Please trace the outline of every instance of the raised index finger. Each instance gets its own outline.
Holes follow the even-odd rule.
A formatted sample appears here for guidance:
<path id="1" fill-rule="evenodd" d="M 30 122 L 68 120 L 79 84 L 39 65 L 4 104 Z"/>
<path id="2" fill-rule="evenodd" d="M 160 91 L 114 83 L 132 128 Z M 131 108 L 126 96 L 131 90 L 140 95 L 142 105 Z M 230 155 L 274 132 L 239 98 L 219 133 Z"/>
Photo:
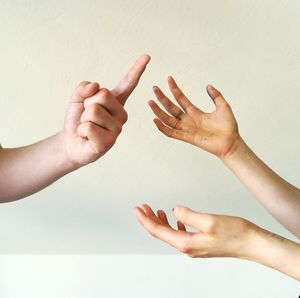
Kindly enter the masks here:
<path id="1" fill-rule="evenodd" d="M 115 88 L 111 90 L 111 91 L 115 97 L 116 96 L 119 101 L 123 106 L 130 95 L 137 85 L 147 65 L 150 60 L 150 56 L 148 55 L 144 55 L 139 58 L 136 61 L 128 72 L 123 79 L 119 82 Z"/>

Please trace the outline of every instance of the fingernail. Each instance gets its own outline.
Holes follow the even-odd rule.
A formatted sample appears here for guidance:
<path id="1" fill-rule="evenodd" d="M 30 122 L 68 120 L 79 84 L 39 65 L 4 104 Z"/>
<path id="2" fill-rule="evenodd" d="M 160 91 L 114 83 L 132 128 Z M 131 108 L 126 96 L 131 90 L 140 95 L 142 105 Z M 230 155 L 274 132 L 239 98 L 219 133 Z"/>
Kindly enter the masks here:
<path id="1" fill-rule="evenodd" d="M 207 87 L 207 89 L 211 90 L 215 90 L 215 88 L 210 84 L 208 84 Z"/>

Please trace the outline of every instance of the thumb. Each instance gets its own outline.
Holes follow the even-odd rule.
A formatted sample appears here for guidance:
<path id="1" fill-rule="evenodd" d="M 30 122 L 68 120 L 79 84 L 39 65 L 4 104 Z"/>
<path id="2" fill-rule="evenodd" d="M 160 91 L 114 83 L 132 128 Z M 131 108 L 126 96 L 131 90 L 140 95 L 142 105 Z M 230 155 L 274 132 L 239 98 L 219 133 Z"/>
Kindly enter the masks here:
<path id="1" fill-rule="evenodd" d="M 85 99 L 92 96 L 98 92 L 100 87 L 98 83 L 96 82 L 90 83 L 92 82 L 86 81 L 82 81 L 75 90 L 71 98 L 71 102 L 76 103 L 82 103 Z"/>
<path id="2" fill-rule="evenodd" d="M 190 209 L 180 205 L 176 205 L 173 210 L 174 215 L 178 218 L 179 221 L 186 225 L 188 225 L 192 227 L 199 228 L 199 214 L 196 212 Z"/>
<path id="3" fill-rule="evenodd" d="M 212 225 L 214 220 L 214 216 L 209 214 L 200 213 L 185 207 L 184 206 L 176 205 L 173 210 L 174 215 L 185 225 L 187 225 L 198 229 L 204 232 L 208 230 L 209 230 Z"/>
<path id="4" fill-rule="evenodd" d="M 227 101 L 225 99 L 221 93 L 220 91 L 219 91 L 211 85 L 207 85 L 206 89 L 207 91 L 207 92 L 213 101 L 216 106 L 216 108 L 228 105 Z"/>

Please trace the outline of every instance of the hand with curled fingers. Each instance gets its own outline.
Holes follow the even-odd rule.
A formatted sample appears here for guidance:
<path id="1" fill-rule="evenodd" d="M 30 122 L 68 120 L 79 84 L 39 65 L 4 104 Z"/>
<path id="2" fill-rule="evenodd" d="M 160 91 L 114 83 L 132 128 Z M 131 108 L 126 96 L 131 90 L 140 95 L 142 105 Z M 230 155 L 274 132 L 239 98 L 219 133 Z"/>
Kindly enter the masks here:
<path id="1" fill-rule="evenodd" d="M 218 215 L 199 213 L 182 206 L 177 206 L 172 210 L 177 219 L 177 229 L 174 229 L 169 223 L 166 214 L 163 210 L 158 210 L 156 215 L 153 211 L 150 206 L 145 204 L 135 208 L 135 212 L 139 221 L 146 230 L 153 236 L 167 243 L 182 252 L 192 257 L 199 257 L 203 258 L 212 257 L 234 257 L 247 258 L 252 249 L 251 242 L 253 236 L 259 228 L 254 224 L 242 218 L 222 215 Z M 194 227 L 199 232 L 188 232 L 186 226 Z"/>
<path id="2" fill-rule="evenodd" d="M 64 144 L 68 158 L 75 167 L 79 167 L 95 161 L 106 153 L 114 144 L 118 136 L 122 132 L 122 127 L 127 120 L 127 113 L 124 108 L 125 103 L 128 98 L 137 85 L 150 59 L 149 55 L 142 55 L 134 64 L 127 74 L 118 84 L 114 89 L 101 88 L 98 83 L 83 82 L 78 86 L 73 95 L 70 104 L 65 120 L 64 134 Z"/>
<path id="3" fill-rule="evenodd" d="M 189 256 L 194 258 L 229 257 L 253 261 L 277 270 L 294 278 L 300 281 L 300 244 L 266 230 L 243 218 L 230 216 L 199 213 L 182 206 L 177 206 L 172 210 L 178 221 L 176 230 L 169 223 L 166 214 L 163 210 L 158 210 L 156 215 L 153 211 L 150 206 L 145 204 L 135 208 L 135 212 L 142 226 L 153 236 L 163 241 Z M 193 227 L 197 232 L 191 232 L 187 231 L 186 226 Z"/>
<path id="4" fill-rule="evenodd" d="M 160 131 L 167 136 L 189 143 L 216 155 L 221 158 L 225 157 L 231 150 L 236 140 L 240 138 L 237 123 L 229 105 L 220 92 L 210 85 L 207 86 L 207 92 L 212 99 L 216 107 L 215 111 L 211 113 L 206 113 L 191 103 L 191 101 L 186 97 L 173 78 L 169 76 L 168 81 L 169 87 L 178 105 L 174 104 L 162 91 L 158 86 L 152 87 L 156 97 L 165 109 L 167 113 L 162 109 L 151 99 L 148 103 L 154 113 L 158 118 L 154 119 L 155 124 Z"/>

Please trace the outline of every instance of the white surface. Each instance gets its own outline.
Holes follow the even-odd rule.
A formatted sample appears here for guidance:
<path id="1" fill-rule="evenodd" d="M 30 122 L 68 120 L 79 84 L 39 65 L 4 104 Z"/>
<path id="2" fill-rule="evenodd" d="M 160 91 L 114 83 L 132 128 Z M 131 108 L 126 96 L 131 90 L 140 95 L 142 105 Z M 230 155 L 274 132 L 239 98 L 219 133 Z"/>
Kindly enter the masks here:
<path id="1" fill-rule="evenodd" d="M 206 260 L 192 259 L 182 256 L 122 256 L 118 255 L 102 256 L 47 256 L 20 256 L 14 257 L 8 256 L 0 258 L 1 269 L 0 274 L 0 298 L 15 298 L 19 297 L 26 298 L 94 298 L 103 297 L 107 298 L 128 297 L 132 298 L 175 297 L 197 298 L 201 297 L 260 298 L 270 297 L 275 298 L 298 298 L 300 291 L 299 283 L 284 277 L 279 273 L 253 263 L 222 259 Z"/>
<path id="2" fill-rule="evenodd" d="M 237 117 L 242 135 L 253 149 L 275 170 L 292 183 L 299 185 L 299 143 L 300 2 L 288 0 L 182 1 L 177 0 L 103 1 L 34 1 L 0 0 L 0 35 L 1 39 L 0 72 L 1 89 L 0 104 L 0 139 L 3 146 L 12 147 L 31 143 L 55 133 L 61 129 L 68 100 L 75 86 L 82 80 L 99 81 L 103 86 L 113 87 L 137 56 L 146 52 L 152 56 L 152 61 L 139 86 L 128 102 L 129 121 L 115 147 L 97 163 L 69 175 L 47 189 L 25 200 L 0 206 L 0 254 L 174 254 L 174 250 L 151 238 L 139 227 L 132 213 L 133 206 L 146 202 L 157 208 L 171 209 L 177 202 L 198 210 L 242 216 L 285 236 L 292 238 L 248 193 L 233 176 L 212 156 L 188 145 L 166 138 L 158 133 L 152 122 L 153 117 L 145 101 L 152 97 L 151 88 L 155 83 L 166 89 L 166 76 L 173 74 L 192 101 L 208 111 L 213 109 L 212 102 L 205 93 L 205 84 L 212 83 L 221 90 L 230 102 Z M 134 292 L 136 296 L 150 297 L 149 291 L 158 292 L 160 296 L 188 297 L 184 294 L 187 290 L 190 297 L 198 297 L 203 290 L 209 298 L 231 293 L 224 297 L 248 297 L 296 297 L 294 281 L 254 264 L 250 265 L 229 260 L 205 262 L 205 271 L 201 261 L 154 257 L 94 257 L 80 259 L 80 266 L 75 265 L 78 259 L 44 257 L 40 259 L 4 257 L 1 268 L 4 297 L 24 297 L 22 288 L 28 297 L 99 297 L 95 293 L 113 291 L 105 297 L 127 297 Z M 51 286 L 53 275 L 59 290 Z M 120 265 L 121 274 L 115 272 L 116 262 Z M 112 277 L 123 286 L 114 287 Z M 145 268 L 140 266 L 140 258 L 146 261 Z M 66 285 L 62 279 L 69 275 Z M 166 285 L 160 281 L 164 276 Z M 90 290 L 92 294 L 83 295 Z"/>

